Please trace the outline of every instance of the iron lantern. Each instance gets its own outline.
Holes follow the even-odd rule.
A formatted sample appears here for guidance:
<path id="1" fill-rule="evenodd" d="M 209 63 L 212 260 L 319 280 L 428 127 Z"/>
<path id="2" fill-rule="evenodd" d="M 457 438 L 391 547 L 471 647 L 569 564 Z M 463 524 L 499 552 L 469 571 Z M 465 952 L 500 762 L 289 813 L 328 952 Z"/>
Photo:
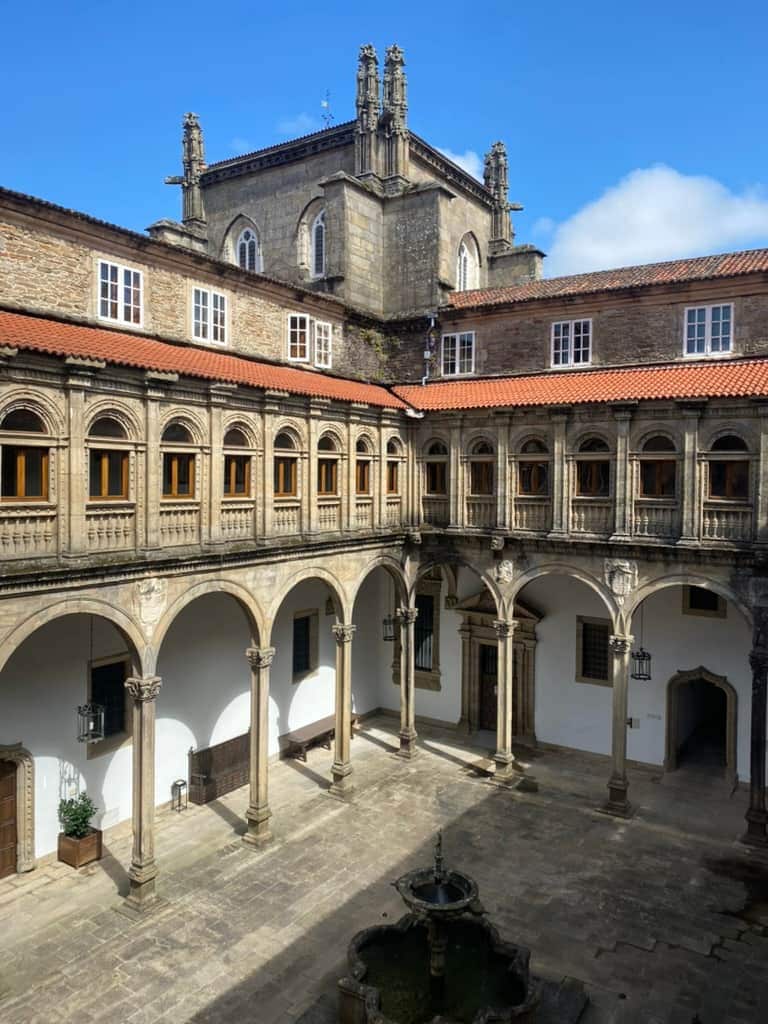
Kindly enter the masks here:
<path id="1" fill-rule="evenodd" d="M 172 783 L 171 790 L 172 795 L 171 804 L 171 809 L 175 811 L 180 812 L 187 809 L 188 805 L 188 787 L 186 779 L 177 779 Z"/>
<path id="2" fill-rule="evenodd" d="M 632 667 L 631 678 L 639 680 L 647 681 L 651 679 L 651 654 L 647 651 L 641 645 L 639 649 L 631 653 Z"/>
<path id="3" fill-rule="evenodd" d="M 78 742 L 93 743 L 101 741 L 105 738 L 104 723 L 105 709 L 103 705 L 92 703 L 87 703 L 77 707 L 78 723 Z"/>
<path id="4" fill-rule="evenodd" d="M 383 633 L 383 640 L 387 642 L 393 642 L 395 639 L 395 620 L 394 616 L 388 614 L 382 619 Z"/>

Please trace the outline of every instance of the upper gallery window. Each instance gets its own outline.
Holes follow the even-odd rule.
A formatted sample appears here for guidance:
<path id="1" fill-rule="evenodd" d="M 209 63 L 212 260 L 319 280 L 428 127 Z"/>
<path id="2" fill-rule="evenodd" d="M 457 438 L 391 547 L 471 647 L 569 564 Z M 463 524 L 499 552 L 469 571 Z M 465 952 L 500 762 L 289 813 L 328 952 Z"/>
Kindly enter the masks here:
<path id="1" fill-rule="evenodd" d="M 610 493 L 610 462 L 608 456 L 609 448 L 606 442 L 599 438 L 590 438 L 582 443 L 579 448 L 579 455 L 584 457 L 579 458 L 576 464 L 577 495 L 591 497 L 608 497 Z"/>
<path id="2" fill-rule="evenodd" d="M 4 500 L 47 500 L 49 479 L 49 448 L 46 441 L 42 445 L 26 444 L 23 438 L 15 435 L 34 434 L 47 434 L 46 428 L 38 415 L 30 410 L 19 408 L 8 413 L 0 423 L 0 430 L 13 436 L 6 438 L 10 443 L 3 442 L 0 448 L 0 497 Z"/>
<path id="3" fill-rule="evenodd" d="M 89 496 L 91 500 L 127 499 L 129 480 L 129 455 L 128 450 L 103 446 L 98 443 L 103 439 L 126 439 L 125 431 L 120 423 L 112 417 L 104 416 L 97 419 L 92 425 L 89 431 L 89 439 L 94 439 L 89 448 Z"/>
<path id="4" fill-rule="evenodd" d="M 316 278 L 325 276 L 326 268 L 326 236 L 325 211 L 321 211 L 315 219 L 312 226 L 311 233 L 311 275 Z"/>
<path id="5" fill-rule="evenodd" d="M 322 368 L 331 368 L 332 364 L 332 324 L 320 321 L 314 321 L 314 328 L 315 354 L 315 366 Z"/>
<path id="6" fill-rule="evenodd" d="M 442 374 L 446 376 L 474 373 L 475 339 L 475 332 L 465 332 L 458 334 L 444 334 L 442 340 Z"/>
<path id="7" fill-rule="evenodd" d="M 747 445 L 742 438 L 732 434 L 718 437 L 711 446 L 712 456 L 709 461 L 709 497 L 745 501 L 749 500 L 750 490 L 749 484 L 750 466 Z"/>
<path id="8" fill-rule="evenodd" d="M 223 439 L 224 455 L 224 485 L 223 492 L 225 497 L 250 497 L 251 485 L 251 456 L 236 450 L 248 447 L 248 441 L 243 431 L 236 427 L 232 427 L 226 432 Z M 227 451 L 227 449 L 237 449 L 234 451 Z"/>
<path id="9" fill-rule="evenodd" d="M 676 453 L 674 443 L 665 435 L 656 435 L 646 440 L 642 450 L 643 456 L 640 461 L 640 497 L 674 498 L 676 493 Z"/>
<path id="10" fill-rule="evenodd" d="M 493 447 L 486 441 L 481 440 L 473 446 L 470 456 L 470 486 L 469 491 L 471 496 L 488 496 L 494 494 L 494 469 L 495 455 Z"/>
<path id="11" fill-rule="evenodd" d="M 387 469 L 386 473 L 387 489 L 387 494 L 395 494 L 399 493 L 399 467 L 401 456 L 401 450 L 398 442 L 393 438 L 387 442 L 386 450 L 387 454 Z"/>
<path id="12" fill-rule="evenodd" d="M 685 312 L 685 326 L 684 355 L 689 356 L 722 354 L 731 352 L 733 332 L 733 308 L 731 304 L 687 308 Z"/>
<path id="13" fill-rule="evenodd" d="M 332 351 L 333 329 L 331 323 L 315 320 L 305 314 L 290 314 L 288 320 L 288 346 L 287 359 L 296 362 L 310 362 L 311 357 L 318 368 L 332 368 Z"/>
<path id="14" fill-rule="evenodd" d="M 472 240 L 464 239 L 459 246 L 457 265 L 457 291 L 463 291 L 478 288 L 478 260 Z"/>
<path id="15" fill-rule="evenodd" d="M 162 492 L 163 497 L 177 499 L 193 499 L 195 494 L 195 454 L 188 451 L 163 451 L 163 469 Z M 171 422 L 164 430 L 161 440 L 163 445 L 192 445 L 193 439 L 188 429 L 181 423 Z"/>
<path id="16" fill-rule="evenodd" d="M 527 441 L 521 446 L 518 471 L 518 494 L 529 496 L 546 496 L 549 492 L 549 456 L 547 446 L 541 441 L 534 438 Z"/>
<path id="17" fill-rule="evenodd" d="M 275 497 L 295 497 L 297 493 L 297 469 L 298 463 L 296 443 L 288 432 L 280 432 L 274 439 L 274 466 L 273 491 Z"/>
<path id="18" fill-rule="evenodd" d="M 237 261 L 240 268 L 252 272 L 262 272 L 262 260 L 260 243 L 257 233 L 251 228 L 245 228 L 239 235 L 236 246 Z"/>
<path id="19" fill-rule="evenodd" d="M 131 268 L 105 261 L 99 261 L 99 317 L 117 322 L 138 325 L 142 324 L 142 273 Z"/>
<path id="20" fill-rule="evenodd" d="M 591 319 L 557 322 L 552 324 L 552 367 L 563 366 L 586 365 L 591 362 Z"/>
<path id="21" fill-rule="evenodd" d="M 226 298 L 223 294 L 195 287 L 192 293 L 192 322 L 194 338 L 219 344 L 226 344 Z"/>

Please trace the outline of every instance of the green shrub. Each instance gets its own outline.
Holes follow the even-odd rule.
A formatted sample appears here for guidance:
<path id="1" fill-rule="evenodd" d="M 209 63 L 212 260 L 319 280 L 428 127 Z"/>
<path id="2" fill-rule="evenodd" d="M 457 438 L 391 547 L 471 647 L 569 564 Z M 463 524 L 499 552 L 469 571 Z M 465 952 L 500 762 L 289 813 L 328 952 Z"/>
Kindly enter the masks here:
<path id="1" fill-rule="evenodd" d="M 97 811 L 97 807 L 86 793 L 82 792 L 75 798 L 60 801 L 58 811 L 59 821 L 65 836 L 76 838 L 82 838 L 89 833 L 91 820 Z"/>

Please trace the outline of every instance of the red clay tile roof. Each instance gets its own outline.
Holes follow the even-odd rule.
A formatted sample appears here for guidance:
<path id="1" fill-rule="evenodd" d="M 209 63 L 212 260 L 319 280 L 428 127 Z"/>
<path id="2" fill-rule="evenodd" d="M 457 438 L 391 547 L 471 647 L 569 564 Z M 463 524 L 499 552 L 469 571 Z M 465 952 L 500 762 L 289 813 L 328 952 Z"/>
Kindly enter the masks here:
<path id="1" fill-rule="evenodd" d="M 394 392 L 415 409 L 427 411 L 484 408 L 538 406 L 630 401 L 738 397 L 768 397 L 768 359 L 731 360 L 726 362 L 719 360 L 709 362 L 661 366 L 567 372 L 555 371 L 538 375 L 479 380 L 448 381 L 395 387 Z"/>
<path id="2" fill-rule="evenodd" d="M 108 363 L 146 370 L 177 373 L 182 376 L 236 384 L 262 389 L 282 390 L 292 393 L 398 409 L 404 408 L 404 403 L 384 387 L 335 377 L 292 367 L 274 365 L 207 349 L 175 345 L 135 334 L 72 324 L 0 310 L 0 344 L 62 357 L 70 356 L 102 360 Z"/>
<path id="3" fill-rule="evenodd" d="M 751 250 L 641 265 L 556 278 L 536 280 L 509 287 L 455 292 L 448 297 L 447 305 L 456 308 L 469 308 L 575 295 L 688 281 L 712 279 L 768 271 L 768 249 Z"/>

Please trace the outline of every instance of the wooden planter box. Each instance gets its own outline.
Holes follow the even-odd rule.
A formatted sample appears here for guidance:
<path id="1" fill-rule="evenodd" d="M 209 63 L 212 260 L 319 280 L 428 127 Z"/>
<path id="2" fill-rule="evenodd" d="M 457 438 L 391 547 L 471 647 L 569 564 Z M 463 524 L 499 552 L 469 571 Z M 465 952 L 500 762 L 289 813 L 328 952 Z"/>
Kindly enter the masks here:
<path id="1" fill-rule="evenodd" d="M 75 868 L 79 868 L 94 861 L 101 859 L 102 855 L 102 830 L 92 829 L 89 834 L 82 838 L 70 837 L 61 832 L 58 837 L 58 860 Z"/>

